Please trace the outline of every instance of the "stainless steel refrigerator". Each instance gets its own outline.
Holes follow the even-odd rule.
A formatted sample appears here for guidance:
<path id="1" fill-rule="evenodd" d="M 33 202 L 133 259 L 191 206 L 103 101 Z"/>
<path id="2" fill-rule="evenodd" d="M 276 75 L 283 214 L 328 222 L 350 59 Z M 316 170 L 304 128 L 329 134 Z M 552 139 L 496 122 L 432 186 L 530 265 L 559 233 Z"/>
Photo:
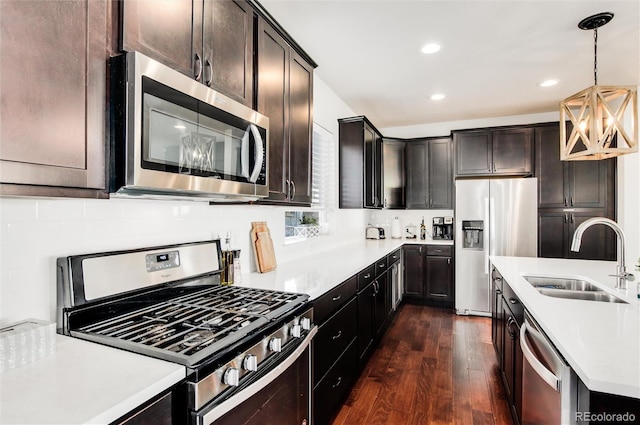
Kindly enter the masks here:
<path id="1" fill-rule="evenodd" d="M 537 179 L 532 178 L 456 180 L 456 195 L 455 214 L 456 218 L 455 265 L 455 304 L 456 314 L 490 316 L 490 255 L 536 257 L 537 253 Z"/>

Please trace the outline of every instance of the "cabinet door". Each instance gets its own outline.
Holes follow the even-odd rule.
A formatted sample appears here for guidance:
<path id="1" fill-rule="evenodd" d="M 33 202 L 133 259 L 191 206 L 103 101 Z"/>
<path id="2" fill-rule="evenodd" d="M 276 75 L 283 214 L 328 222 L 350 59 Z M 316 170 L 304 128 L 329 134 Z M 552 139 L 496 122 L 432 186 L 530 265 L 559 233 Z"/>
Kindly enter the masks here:
<path id="1" fill-rule="evenodd" d="M 424 287 L 423 260 L 422 247 L 420 246 L 413 245 L 403 247 L 404 263 L 404 275 L 405 295 L 422 298 L 424 295 Z"/>
<path id="2" fill-rule="evenodd" d="M 492 141 L 492 151 L 493 159 L 492 170 L 493 174 L 522 175 L 527 175 L 532 173 L 533 151 L 533 130 L 530 128 L 513 129 L 497 130 L 493 132 Z"/>
<path id="3" fill-rule="evenodd" d="M 374 322 L 375 336 L 379 335 L 386 321 L 387 315 L 387 300 L 389 291 L 388 280 L 388 272 L 385 272 L 376 279 L 375 309 L 375 318 Z"/>
<path id="4" fill-rule="evenodd" d="M 122 9 L 122 27 L 121 48 L 125 51 L 138 51 L 163 63 L 191 77 L 201 80 L 203 66 L 202 47 L 202 8 L 203 2 L 198 0 L 176 0 L 170 1 L 144 0 L 124 1 L 119 3 Z"/>
<path id="5" fill-rule="evenodd" d="M 105 136 L 107 35 L 110 29 L 109 17 L 110 3 L 106 1 L 24 1 L 2 0 L 0 4 L 0 49 L 2 56 L 0 63 L 0 85 L 2 92 L 0 107 L 0 181 L 2 194 L 38 194 L 47 195 L 76 194 L 76 192 L 62 192 L 51 187 L 105 189 Z M 26 185 L 41 185 L 31 193 Z M 93 196 L 88 192 L 78 196 Z"/>
<path id="6" fill-rule="evenodd" d="M 428 170 L 428 146 L 426 142 L 411 142 L 406 145 L 407 159 L 407 209 L 425 209 L 429 208 L 428 203 L 428 179 L 429 175 Z"/>
<path id="7" fill-rule="evenodd" d="M 358 332 L 357 336 L 358 358 L 362 360 L 367 354 L 369 349 L 372 345 L 374 334 L 374 321 L 376 293 L 376 288 L 373 281 L 365 289 L 358 293 L 357 299 L 358 313 Z"/>
<path id="8" fill-rule="evenodd" d="M 364 178 L 364 208 L 377 208 L 381 207 L 382 203 L 381 189 L 382 185 L 381 172 L 382 156 L 381 152 L 382 146 L 382 137 L 370 126 L 365 121 L 364 126 L 364 156 L 365 160 L 364 169 L 365 173 Z"/>
<path id="9" fill-rule="evenodd" d="M 535 175 L 538 180 L 538 198 L 539 208 L 559 208 L 568 207 L 568 199 L 569 195 L 567 162 L 560 160 L 559 151 L 559 143 L 560 133 L 559 124 L 557 124 L 541 127 L 535 129 Z M 582 161 L 585 162 L 594 162 L 592 161 Z"/>
<path id="10" fill-rule="evenodd" d="M 503 343 L 503 317 L 502 296 L 503 278 L 494 268 L 492 272 L 492 296 L 491 300 L 492 326 L 492 342 L 498 359 L 502 359 Z"/>
<path id="11" fill-rule="evenodd" d="M 451 138 L 445 138 L 430 140 L 428 153 L 429 159 L 428 166 L 429 208 L 434 209 L 449 209 L 453 208 L 453 182 Z"/>
<path id="12" fill-rule="evenodd" d="M 405 197 L 405 170 L 406 166 L 405 153 L 406 143 L 402 141 L 383 140 L 383 207 L 389 209 L 404 209 L 406 204 Z"/>
<path id="13" fill-rule="evenodd" d="M 607 226 L 597 225 L 586 230 L 583 234 L 581 241 L 581 246 L 579 252 L 568 251 L 568 258 L 572 258 L 594 260 L 605 260 L 614 261 L 617 259 L 616 236 L 615 232 Z M 581 223 L 592 217 L 606 217 L 605 211 L 593 210 L 595 211 L 577 212 L 571 213 L 569 217 L 568 246 L 571 244 L 575 230 Z"/>
<path id="14" fill-rule="evenodd" d="M 456 154 L 456 175 L 462 176 L 471 175 L 484 175 L 491 174 L 492 168 L 492 131 L 474 131 L 472 132 L 458 132 L 454 134 L 454 142 Z"/>
<path id="15" fill-rule="evenodd" d="M 203 52 L 204 68 L 203 82 L 211 87 L 249 107 L 253 107 L 253 51 L 254 29 L 253 9 L 245 0 L 234 0 L 232 1 L 218 1 L 204 2 L 203 35 Z"/>
<path id="16" fill-rule="evenodd" d="M 426 256 L 426 287 L 427 291 L 425 295 L 428 298 L 446 301 L 452 300 L 453 278 L 452 258 L 448 257 L 436 257 Z"/>
<path id="17" fill-rule="evenodd" d="M 568 247 L 570 242 L 568 240 L 568 229 L 569 213 L 561 211 L 549 211 L 539 210 L 538 219 L 538 256 L 548 258 L 565 258 L 568 254 Z"/>
<path id="18" fill-rule="evenodd" d="M 290 51 L 284 39 L 263 19 L 258 20 L 258 101 L 257 108 L 259 112 L 269 117 L 269 130 L 268 151 L 269 171 L 268 175 L 269 195 L 268 200 L 283 201 L 287 199 L 289 187 L 287 174 L 288 166 L 288 135 L 289 119 L 287 109 L 289 92 L 288 77 L 289 73 Z"/>
<path id="19" fill-rule="evenodd" d="M 517 333 L 518 327 L 516 322 L 508 307 L 507 301 L 502 298 L 503 308 L 503 319 L 505 324 L 503 337 L 504 343 L 504 348 L 502 358 L 502 377 L 509 406 L 514 405 L 514 387 L 515 365 L 515 356 L 516 342 L 518 337 Z"/>
<path id="20" fill-rule="evenodd" d="M 574 208 L 607 208 L 609 199 L 613 200 L 614 191 L 615 159 L 609 159 L 598 161 L 570 161 L 568 165 L 568 173 L 570 192 L 567 206 Z"/>
<path id="21" fill-rule="evenodd" d="M 288 162 L 289 178 L 291 186 L 290 201 L 298 204 L 311 205 L 312 149 L 312 108 L 313 68 L 306 63 L 299 55 L 292 51 L 290 63 L 289 96 L 290 131 L 289 138 L 289 155 Z"/>
<path id="22" fill-rule="evenodd" d="M 342 119 L 339 122 L 339 208 L 363 208 L 364 198 L 364 185 L 363 180 L 365 173 L 364 167 L 365 161 L 364 155 L 363 128 L 364 123 L 362 120 Z"/>

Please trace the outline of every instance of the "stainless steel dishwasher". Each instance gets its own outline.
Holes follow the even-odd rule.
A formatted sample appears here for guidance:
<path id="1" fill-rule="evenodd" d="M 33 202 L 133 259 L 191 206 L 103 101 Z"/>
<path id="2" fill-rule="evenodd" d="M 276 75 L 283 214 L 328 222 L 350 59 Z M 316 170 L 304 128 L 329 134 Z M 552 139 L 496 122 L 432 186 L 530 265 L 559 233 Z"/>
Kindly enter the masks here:
<path id="1" fill-rule="evenodd" d="M 555 425 L 576 424 L 577 396 L 577 377 L 575 373 L 557 351 L 553 345 L 544 334 L 540 327 L 530 315 L 525 311 L 525 321 L 520 330 L 520 343 L 523 355 L 522 398 L 522 425 Z"/>

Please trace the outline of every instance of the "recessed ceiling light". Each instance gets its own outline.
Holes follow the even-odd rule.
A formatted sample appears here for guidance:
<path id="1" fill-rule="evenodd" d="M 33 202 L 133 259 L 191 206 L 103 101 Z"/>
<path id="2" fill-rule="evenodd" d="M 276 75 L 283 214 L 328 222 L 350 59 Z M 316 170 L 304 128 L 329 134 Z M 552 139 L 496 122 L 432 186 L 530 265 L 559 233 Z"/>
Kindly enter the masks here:
<path id="1" fill-rule="evenodd" d="M 550 87 L 555 85 L 558 84 L 558 80 L 553 79 L 549 79 L 549 80 L 542 81 L 539 85 L 541 87 Z"/>
<path id="2" fill-rule="evenodd" d="M 187 128 L 183 125 L 181 124 L 178 124 L 174 125 L 174 128 L 179 129 L 185 129 Z"/>
<path id="3" fill-rule="evenodd" d="M 441 49 L 441 45 L 437 43 L 429 43 L 425 45 L 421 48 L 421 52 L 425 54 L 432 54 L 437 52 Z"/>
<path id="4" fill-rule="evenodd" d="M 439 93 L 437 94 L 433 94 L 430 98 L 430 99 L 435 101 L 444 99 L 446 97 L 445 94 L 441 94 Z"/>

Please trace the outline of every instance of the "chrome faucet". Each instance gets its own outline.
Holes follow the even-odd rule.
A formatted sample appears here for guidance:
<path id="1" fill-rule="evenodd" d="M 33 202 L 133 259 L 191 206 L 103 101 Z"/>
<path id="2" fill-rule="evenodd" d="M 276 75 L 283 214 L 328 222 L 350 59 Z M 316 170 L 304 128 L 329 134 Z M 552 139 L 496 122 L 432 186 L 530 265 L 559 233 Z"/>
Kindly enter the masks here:
<path id="1" fill-rule="evenodd" d="M 578 252 L 580 248 L 582 236 L 586 229 L 594 225 L 600 224 L 608 226 L 614 230 L 620 242 L 619 247 L 620 245 L 619 259 L 617 269 L 617 274 L 609 276 L 617 277 L 617 281 L 616 288 L 623 289 L 628 289 L 628 281 L 632 281 L 636 278 L 633 274 L 626 271 L 625 260 L 625 239 L 623 230 L 616 222 L 610 219 L 602 217 L 595 217 L 586 220 L 577 227 L 574 234 L 571 246 L 571 251 Z"/>

